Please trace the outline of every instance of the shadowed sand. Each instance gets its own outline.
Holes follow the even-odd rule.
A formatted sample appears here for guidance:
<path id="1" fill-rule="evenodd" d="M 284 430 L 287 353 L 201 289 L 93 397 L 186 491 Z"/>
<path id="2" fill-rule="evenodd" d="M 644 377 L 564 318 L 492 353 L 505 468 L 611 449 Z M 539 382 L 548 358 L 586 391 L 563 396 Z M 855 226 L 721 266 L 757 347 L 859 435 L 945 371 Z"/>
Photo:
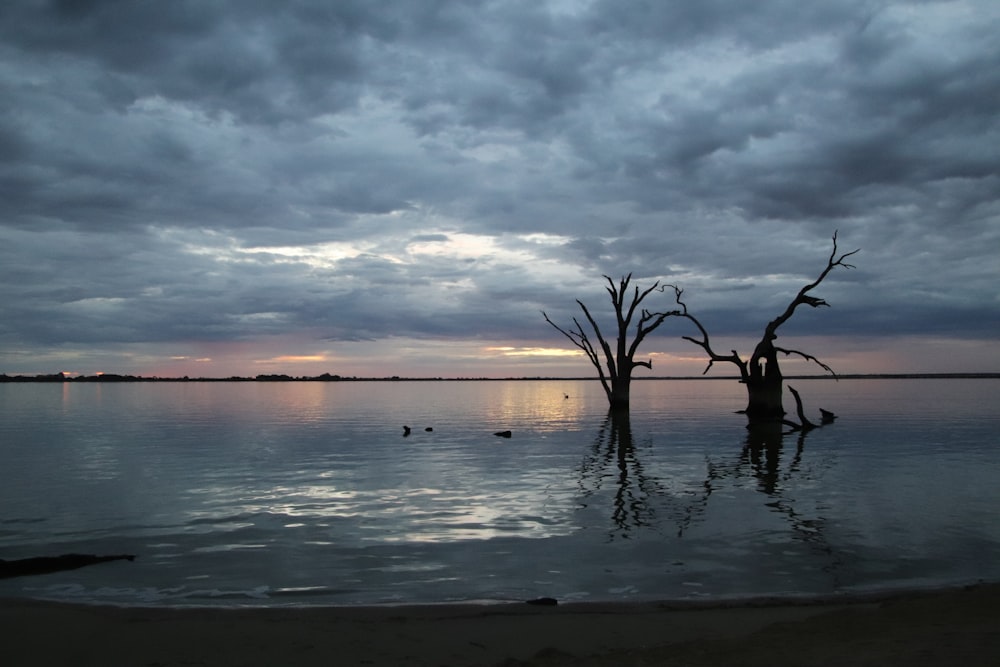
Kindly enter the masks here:
<path id="1" fill-rule="evenodd" d="M 548 608 L 521 604 L 483 606 L 467 605 L 346 608 L 168 609 L 101 607 L 18 600 L 0 600 L 3 664 L 9 667 L 41 665 L 172 667 L 182 665 L 242 666 L 365 665 L 463 666 L 482 665 L 525 666 L 734 665 L 777 667 L 788 665 L 958 665 L 968 667 L 1000 665 L 1000 584 L 986 584 L 955 590 L 821 601 L 756 601 L 727 605 L 630 603 L 562 605 Z"/>

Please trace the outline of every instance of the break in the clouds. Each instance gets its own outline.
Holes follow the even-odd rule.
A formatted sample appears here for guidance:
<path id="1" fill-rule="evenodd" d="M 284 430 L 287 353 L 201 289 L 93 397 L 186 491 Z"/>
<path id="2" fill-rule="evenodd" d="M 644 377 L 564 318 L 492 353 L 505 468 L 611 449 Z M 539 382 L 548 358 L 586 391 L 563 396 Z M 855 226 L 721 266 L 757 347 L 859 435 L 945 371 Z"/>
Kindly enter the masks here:
<path id="1" fill-rule="evenodd" d="M 0 372 L 105 371 L 168 375 L 299 374 L 492 376 L 590 373 L 539 313 L 569 322 L 579 297 L 600 311 L 606 300 L 601 274 L 679 284 L 690 306 L 725 345 L 744 347 L 824 265 L 837 229 L 842 250 L 861 248 L 852 271 L 834 271 L 819 291 L 834 307 L 799 314 L 782 330 L 843 371 L 1000 370 L 1000 5 L 991 0 L 940 2 L 827 2 L 415 1 L 166 2 L 10 0 L 0 10 Z M 701 372 L 698 349 L 677 339 L 684 326 L 668 323 L 647 346 L 659 374 Z"/>

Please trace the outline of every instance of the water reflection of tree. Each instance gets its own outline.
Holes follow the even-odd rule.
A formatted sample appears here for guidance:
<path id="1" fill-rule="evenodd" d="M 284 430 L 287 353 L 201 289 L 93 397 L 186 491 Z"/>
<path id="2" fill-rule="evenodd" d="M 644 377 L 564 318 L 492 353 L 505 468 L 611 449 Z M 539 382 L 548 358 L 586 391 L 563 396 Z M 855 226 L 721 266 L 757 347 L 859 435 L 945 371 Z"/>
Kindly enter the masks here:
<path id="1" fill-rule="evenodd" d="M 816 553 L 821 554 L 828 559 L 828 565 L 823 569 L 835 575 L 843 564 L 844 556 L 837 551 L 829 541 L 827 533 L 827 519 L 817 513 L 810 515 L 791 494 L 787 483 L 791 480 L 809 481 L 809 471 L 803 469 L 803 459 L 808 430 L 788 433 L 771 426 L 764 428 L 749 428 L 740 454 L 734 461 L 709 464 L 709 485 L 723 485 L 729 480 L 735 482 L 750 477 L 756 481 L 756 490 L 768 497 L 766 507 L 783 517 L 791 529 L 794 538 L 806 544 Z M 794 436 L 795 447 L 789 458 L 785 446 Z M 788 458 L 787 465 L 782 464 Z"/>
<path id="2" fill-rule="evenodd" d="M 598 495 L 609 479 L 613 482 L 611 538 L 619 537 L 628 538 L 633 530 L 643 528 L 660 529 L 660 515 L 676 524 L 678 537 L 703 513 L 712 489 L 708 479 L 695 490 L 678 492 L 672 489 L 669 480 L 660 479 L 648 473 L 638 455 L 629 412 L 610 411 L 599 429 L 592 448 L 582 463 L 580 484 L 585 500 Z"/>
<path id="3" fill-rule="evenodd" d="M 758 482 L 758 490 L 769 496 L 781 493 L 782 483 L 799 471 L 806 435 L 804 431 L 798 433 L 795 452 L 786 472 L 782 474 L 781 465 L 785 436 L 780 427 L 766 426 L 768 427 L 748 429 L 746 439 L 739 458 L 740 467 L 749 469 L 752 475 Z"/>
<path id="4" fill-rule="evenodd" d="M 656 481 L 645 473 L 643 466 L 636 454 L 630 416 L 627 411 L 621 412 L 610 411 L 599 429 L 592 451 L 583 463 L 583 480 L 592 475 L 594 486 L 593 493 L 599 491 L 607 479 L 613 479 L 614 487 L 612 521 L 617 531 L 627 534 L 631 529 L 654 524 L 653 510 L 649 502 L 651 487 L 656 485 Z M 592 495 L 586 491 L 584 495 Z M 613 472 L 608 474 L 610 468 Z"/>
<path id="5" fill-rule="evenodd" d="M 592 447 L 585 457 L 581 467 L 580 483 L 585 507 L 600 498 L 602 491 L 610 490 L 612 498 L 610 539 L 628 538 L 639 529 L 661 531 L 672 525 L 678 539 L 704 518 L 711 495 L 727 487 L 739 487 L 748 479 L 754 482 L 753 489 L 767 497 L 764 506 L 783 517 L 792 531 L 793 538 L 806 544 L 816 553 L 822 555 L 828 564 L 824 569 L 835 574 L 843 563 L 843 558 L 830 543 L 827 536 L 827 520 L 811 508 L 802 508 L 792 493 L 794 480 L 809 482 L 810 467 L 804 465 L 805 443 L 810 431 L 787 433 L 779 429 L 749 429 L 738 455 L 724 458 L 707 457 L 704 479 L 698 483 L 688 479 L 672 479 L 651 474 L 643 464 L 634 436 L 630 416 L 626 413 L 609 413 L 599 428 Z"/>

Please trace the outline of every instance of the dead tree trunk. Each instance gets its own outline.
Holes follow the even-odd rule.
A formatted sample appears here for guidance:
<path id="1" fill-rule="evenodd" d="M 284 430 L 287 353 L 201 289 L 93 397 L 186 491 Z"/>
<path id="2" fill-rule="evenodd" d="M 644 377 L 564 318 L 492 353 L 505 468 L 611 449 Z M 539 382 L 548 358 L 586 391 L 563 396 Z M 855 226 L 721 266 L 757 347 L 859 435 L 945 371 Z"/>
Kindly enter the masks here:
<path id="1" fill-rule="evenodd" d="M 777 359 L 777 351 L 773 344 L 773 340 L 762 340 L 758 345 L 750 362 L 745 380 L 748 394 L 748 404 L 745 411 L 750 421 L 781 421 L 785 414 L 782 401 L 783 387 L 783 377 Z"/>
<path id="2" fill-rule="evenodd" d="M 728 355 L 717 354 L 711 346 L 708 332 L 697 318 L 689 313 L 686 305 L 682 300 L 683 290 L 674 285 L 675 299 L 680 309 L 671 313 L 689 319 L 697 328 L 701 337 L 683 336 L 683 338 L 700 346 L 708 354 L 709 360 L 705 373 L 718 361 L 731 362 L 739 368 L 741 381 L 747 387 L 748 401 L 745 411 L 749 427 L 760 427 L 783 424 L 797 428 L 805 428 L 807 422 L 802 415 L 802 425 L 786 419 L 782 401 L 783 391 L 783 378 L 778 360 L 778 352 L 786 356 L 794 354 L 815 363 L 836 377 L 832 369 L 815 357 L 798 350 L 782 348 L 775 344 L 779 327 L 792 317 L 797 307 L 804 304 L 812 307 L 829 306 L 826 300 L 808 294 L 820 284 L 835 267 L 855 268 L 844 260 L 858 252 L 858 249 L 838 255 L 837 234 L 833 234 L 833 248 L 825 267 L 816 280 L 802 287 L 783 312 L 776 318 L 768 323 L 749 360 L 745 360 L 734 350 Z M 798 402 L 801 415 L 801 400 L 796 396 Z"/>
<path id="3" fill-rule="evenodd" d="M 653 313 L 639 306 L 652 291 L 664 291 L 658 280 L 643 292 L 636 286 L 633 291 L 630 303 L 626 303 L 626 296 L 632 276 L 628 274 L 616 284 L 608 275 L 603 276 L 608 283 L 607 291 L 614 307 L 617 333 L 614 348 L 603 335 L 598 324 L 585 304 L 578 299 L 578 303 L 597 341 L 596 347 L 578 319 L 573 318 L 574 328 L 566 330 L 557 325 L 543 312 L 543 316 L 548 323 L 565 336 L 577 347 L 582 350 L 596 369 L 612 411 L 628 411 L 630 403 L 630 387 L 634 368 L 640 366 L 651 370 L 652 360 L 636 361 L 634 357 L 641 343 L 647 335 L 658 327 L 671 313 Z M 638 317 L 633 340 L 629 342 L 629 329 L 638 311 Z"/>

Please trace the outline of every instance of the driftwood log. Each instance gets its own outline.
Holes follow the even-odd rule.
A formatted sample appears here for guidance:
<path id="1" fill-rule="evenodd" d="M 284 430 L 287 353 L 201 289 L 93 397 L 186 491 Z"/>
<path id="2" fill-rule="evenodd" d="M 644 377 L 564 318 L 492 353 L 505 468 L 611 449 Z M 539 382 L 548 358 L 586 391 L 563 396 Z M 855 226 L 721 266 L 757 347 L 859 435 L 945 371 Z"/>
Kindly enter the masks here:
<path id="1" fill-rule="evenodd" d="M 136 555 L 103 555 L 81 554 L 64 554 L 59 556 L 43 557 L 37 557 L 13 560 L 0 560 L 0 579 L 24 576 L 47 574 L 60 571 L 77 569 L 87 566 L 110 561 L 121 560 L 134 561 Z"/>

